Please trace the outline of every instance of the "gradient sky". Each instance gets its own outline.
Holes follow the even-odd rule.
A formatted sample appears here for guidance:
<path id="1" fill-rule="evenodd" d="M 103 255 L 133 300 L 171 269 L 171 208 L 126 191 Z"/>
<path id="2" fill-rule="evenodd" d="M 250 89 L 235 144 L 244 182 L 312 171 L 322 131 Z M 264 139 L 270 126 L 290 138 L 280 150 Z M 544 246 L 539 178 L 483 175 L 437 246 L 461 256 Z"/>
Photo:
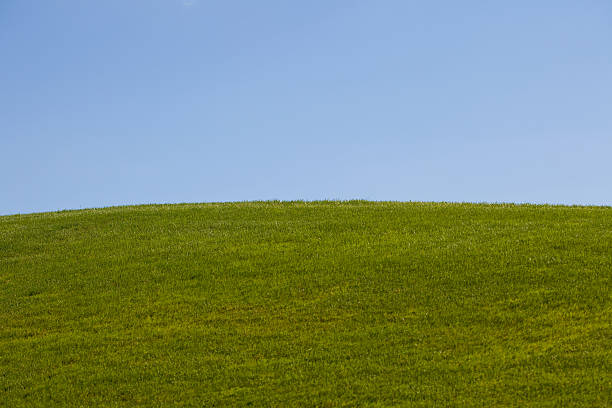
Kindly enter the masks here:
<path id="1" fill-rule="evenodd" d="M 195 202 L 273 199 L 362 199 L 416 201 L 520 202 L 612 205 L 612 1 L 498 1 L 198 0 L 72 0 L 1 0 L 0 5 L 0 214 L 22 213 L 140 203 Z"/>

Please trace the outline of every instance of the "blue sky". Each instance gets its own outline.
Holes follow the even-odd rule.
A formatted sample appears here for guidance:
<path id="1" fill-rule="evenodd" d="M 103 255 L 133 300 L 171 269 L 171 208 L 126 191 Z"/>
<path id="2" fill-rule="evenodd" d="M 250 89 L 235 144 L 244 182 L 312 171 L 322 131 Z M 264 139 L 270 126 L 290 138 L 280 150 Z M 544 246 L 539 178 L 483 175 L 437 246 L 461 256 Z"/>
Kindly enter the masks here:
<path id="1" fill-rule="evenodd" d="M 3 0 L 0 6 L 0 214 L 8 214 L 141 203 L 194 202 L 273 199 L 361 199 L 415 201 L 523 202 L 612 205 L 612 1 L 489 1 L 208 0 L 84 1 Z"/>

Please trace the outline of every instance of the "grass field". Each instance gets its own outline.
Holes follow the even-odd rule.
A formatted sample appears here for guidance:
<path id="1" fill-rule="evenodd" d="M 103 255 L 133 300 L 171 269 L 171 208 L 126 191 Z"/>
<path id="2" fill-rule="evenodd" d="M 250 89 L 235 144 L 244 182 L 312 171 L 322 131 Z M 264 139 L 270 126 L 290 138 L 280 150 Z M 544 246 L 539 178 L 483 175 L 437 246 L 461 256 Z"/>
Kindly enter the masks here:
<path id="1" fill-rule="evenodd" d="M 269 202 L 138 206 L 0 217 L 0 407 L 70 406 L 612 406 L 612 208 L 515 205 L 490 205 L 427 203 Z"/>

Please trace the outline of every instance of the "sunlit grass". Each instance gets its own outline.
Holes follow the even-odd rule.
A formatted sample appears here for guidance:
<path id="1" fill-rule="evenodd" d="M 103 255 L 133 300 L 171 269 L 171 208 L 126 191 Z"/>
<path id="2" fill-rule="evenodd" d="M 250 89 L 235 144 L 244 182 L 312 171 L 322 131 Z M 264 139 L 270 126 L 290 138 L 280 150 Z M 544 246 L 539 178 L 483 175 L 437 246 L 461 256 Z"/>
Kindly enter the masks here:
<path id="1" fill-rule="evenodd" d="M 354 202 L 271 202 L 142 206 L 0 217 L 0 406 L 245 406 L 337 406 L 341 405 L 474 406 L 610 406 L 612 400 L 612 207 L 521 206 L 432 203 L 382 203 Z"/>

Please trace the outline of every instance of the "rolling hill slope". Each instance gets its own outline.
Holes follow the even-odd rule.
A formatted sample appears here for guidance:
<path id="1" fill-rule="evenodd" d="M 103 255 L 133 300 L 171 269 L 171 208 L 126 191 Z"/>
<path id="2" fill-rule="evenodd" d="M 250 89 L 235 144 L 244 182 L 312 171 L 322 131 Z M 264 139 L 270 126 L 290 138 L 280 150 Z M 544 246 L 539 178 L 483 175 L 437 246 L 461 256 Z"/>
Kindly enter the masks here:
<path id="1" fill-rule="evenodd" d="M 583 207 L 425 203 L 352 202 L 268 202 L 137 206 L 0 217 L 0 406 L 358 406 L 612 406 L 612 207 Z"/>

